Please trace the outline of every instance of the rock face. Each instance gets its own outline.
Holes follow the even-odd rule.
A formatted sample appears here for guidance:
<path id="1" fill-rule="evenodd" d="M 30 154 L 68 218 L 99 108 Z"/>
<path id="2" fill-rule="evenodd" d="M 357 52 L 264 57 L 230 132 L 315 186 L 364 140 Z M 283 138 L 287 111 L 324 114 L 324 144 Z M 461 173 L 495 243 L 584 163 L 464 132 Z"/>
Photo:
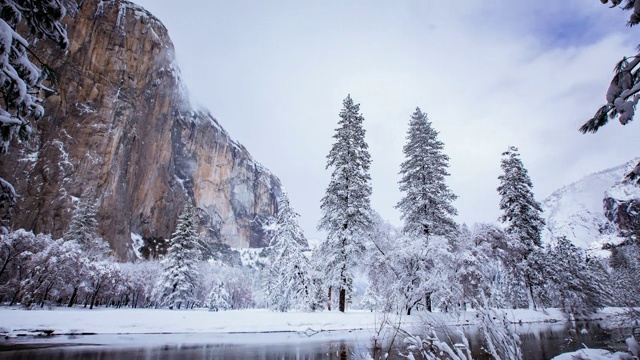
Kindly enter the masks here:
<path id="1" fill-rule="evenodd" d="M 617 182 L 606 192 L 604 200 L 604 213 L 607 219 L 618 227 L 622 233 L 630 234 L 640 233 L 640 184 L 626 177 L 624 179 Z M 625 175 L 630 173 L 637 167 L 638 159 L 627 163 L 625 170 Z"/>
<path id="2" fill-rule="evenodd" d="M 5 179 L 12 181 L 21 197 L 14 212 L 13 226 L 60 236 L 65 232 L 79 198 L 89 196 L 97 201 L 100 232 L 121 259 L 133 259 L 132 233 L 153 240 L 169 238 L 175 227 L 177 218 L 187 200 L 192 198 L 199 211 L 200 230 L 211 241 L 219 241 L 235 247 L 258 247 L 266 245 L 260 223 L 276 212 L 281 189 L 279 180 L 253 159 L 244 147 L 234 141 L 208 111 L 191 106 L 175 63 L 174 50 L 166 29 L 159 20 L 142 8 L 126 1 L 91 1 L 83 1 L 76 18 L 69 22 L 68 33 L 71 46 L 66 54 L 52 46 L 40 45 L 38 56 L 58 74 L 56 88 L 59 93 L 46 97 L 46 116 L 38 122 L 38 132 L 28 144 L 13 144 L 8 155 L 0 157 L 0 173 Z"/>
<path id="3" fill-rule="evenodd" d="M 557 190 L 542 203 L 547 225 L 544 235 L 546 241 L 550 241 L 554 238 L 565 236 L 575 244 L 584 248 L 600 249 L 604 243 L 617 243 L 624 240 L 618 236 L 621 230 L 625 230 L 627 221 L 634 219 L 633 214 L 626 210 L 633 210 L 625 204 L 632 196 L 630 191 L 634 188 L 629 186 L 628 182 L 621 181 L 629 171 L 629 167 L 637 163 L 639 159 L 634 159 L 625 164 L 589 175 L 574 183 Z M 623 195 L 629 191 L 629 196 Z"/>

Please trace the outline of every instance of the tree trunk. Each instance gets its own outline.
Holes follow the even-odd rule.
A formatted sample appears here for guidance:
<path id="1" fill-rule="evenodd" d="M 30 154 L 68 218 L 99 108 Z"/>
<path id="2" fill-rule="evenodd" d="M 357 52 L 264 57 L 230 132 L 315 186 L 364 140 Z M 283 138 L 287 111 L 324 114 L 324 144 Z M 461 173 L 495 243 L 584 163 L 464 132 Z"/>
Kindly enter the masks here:
<path id="1" fill-rule="evenodd" d="M 340 289 L 339 300 L 339 311 L 341 312 L 345 312 L 346 304 L 346 289 L 342 288 Z"/>
<path id="2" fill-rule="evenodd" d="M 72 295 L 68 304 L 68 307 L 73 307 L 75 301 L 77 296 L 78 287 L 74 287 L 74 289 Z"/>
<path id="3" fill-rule="evenodd" d="M 425 307 L 428 312 L 432 312 L 432 308 L 431 293 L 426 293 L 425 296 Z"/>
<path id="4" fill-rule="evenodd" d="M 20 289 L 18 289 L 14 294 L 14 295 L 9 305 L 12 306 L 13 306 L 17 299 L 18 299 L 18 294 L 19 296 Z"/>
<path id="5" fill-rule="evenodd" d="M 328 291 L 328 303 L 327 305 L 328 311 L 331 311 L 331 302 L 332 290 L 332 286 L 329 286 Z"/>
<path id="6" fill-rule="evenodd" d="M 406 314 L 408 317 L 411 313 L 412 307 L 408 306 L 407 307 L 407 314 Z"/>
<path id="7" fill-rule="evenodd" d="M 9 254 L 5 260 L 3 264 L 2 268 L 0 268 L 0 278 L 1 278 L 7 266 L 11 259 L 10 254 L 9 252 Z"/>
<path id="8" fill-rule="evenodd" d="M 95 302 L 96 299 L 101 286 L 101 285 L 102 284 L 98 285 L 93 295 L 91 300 L 90 309 L 93 309 Z"/>
<path id="9" fill-rule="evenodd" d="M 536 309 L 535 304 L 533 297 L 533 291 L 532 284 L 528 281 L 527 280 L 528 289 L 527 293 L 528 297 L 529 308 L 530 310 L 534 310 Z"/>
<path id="10" fill-rule="evenodd" d="M 41 308 L 43 308 L 45 303 L 46 302 L 50 291 L 53 286 L 53 284 L 49 284 L 49 286 L 47 286 L 46 290 L 41 303 Z"/>

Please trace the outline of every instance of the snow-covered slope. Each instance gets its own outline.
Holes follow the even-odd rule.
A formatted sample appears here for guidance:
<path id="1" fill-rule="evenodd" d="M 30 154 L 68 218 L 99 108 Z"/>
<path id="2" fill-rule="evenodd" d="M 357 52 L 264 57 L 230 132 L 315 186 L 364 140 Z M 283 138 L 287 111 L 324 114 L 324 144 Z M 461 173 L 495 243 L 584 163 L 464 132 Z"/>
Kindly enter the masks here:
<path id="1" fill-rule="evenodd" d="M 543 201 L 543 207 L 547 223 L 547 228 L 544 235 L 545 241 L 549 241 L 554 238 L 565 236 L 571 240 L 577 245 L 584 248 L 599 248 L 603 243 L 620 241 L 616 235 L 617 230 L 606 219 L 603 209 L 603 201 L 606 192 L 622 180 L 629 166 L 637 163 L 639 159 L 634 159 L 625 164 L 589 175 L 578 181 L 556 191 Z"/>

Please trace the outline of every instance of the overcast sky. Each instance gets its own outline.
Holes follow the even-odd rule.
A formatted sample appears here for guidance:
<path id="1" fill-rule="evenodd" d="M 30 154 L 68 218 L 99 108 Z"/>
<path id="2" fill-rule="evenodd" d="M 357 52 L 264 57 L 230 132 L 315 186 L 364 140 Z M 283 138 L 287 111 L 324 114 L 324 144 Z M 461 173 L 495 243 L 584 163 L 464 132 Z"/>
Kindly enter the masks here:
<path id="1" fill-rule="evenodd" d="M 300 222 L 309 239 L 322 236 L 315 228 L 320 217 L 319 203 L 329 182 L 330 171 L 324 168 L 343 100 L 349 93 L 361 106 L 372 159 L 372 207 L 393 224 L 400 225 L 399 214 L 393 207 L 403 195 L 398 191 L 398 172 L 409 119 L 417 105 L 426 112 L 444 143 L 450 162 L 449 186 L 459 197 L 456 203 L 459 222 L 495 222 L 499 214 L 497 189 L 501 154 L 510 145 L 517 146 L 532 179 L 537 200 L 542 201 L 555 190 L 590 173 L 620 164 L 638 155 L 640 135 L 638 120 L 624 127 L 615 121 L 594 135 L 583 135 L 576 130 L 603 104 L 614 64 L 625 55 L 632 55 L 640 40 L 637 29 L 624 27 L 629 13 L 606 7 L 596 0 L 483 1 L 479 0 L 451 1 L 420 0 L 412 1 L 333 0 L 323 1 L 217 1 L 133 0 L 150 10 L 165 24 L 174 43 L 182 75 L 194 101 L 208 108 L 231 135 L 282 180 L 295 209 L 301 214 Z"/>

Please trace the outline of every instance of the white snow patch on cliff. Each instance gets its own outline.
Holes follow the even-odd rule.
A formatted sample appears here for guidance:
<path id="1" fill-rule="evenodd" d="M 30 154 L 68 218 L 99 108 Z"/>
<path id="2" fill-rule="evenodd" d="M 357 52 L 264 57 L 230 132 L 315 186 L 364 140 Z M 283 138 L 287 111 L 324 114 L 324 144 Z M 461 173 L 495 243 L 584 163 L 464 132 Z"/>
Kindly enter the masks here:
<path id="1" fill-rule="evenodd" d="M 138 259 L 143 259 L 143 255 L 141 254 L 140 250 L 144 244 L 144 241 L 141 235 L 137 234 L 138 233 L 131 232 L 130 235 L 132 242 L 132 248 L 135 254 Z"/>
<path id="2" fill-rule="evenodd" d="M 606 196 L 621 201 L 628 201 L 633 200 L 640 199 L 640 186 L 635 183 L 637 182 L 626 179 L 616 183 L 616 184 L 606 191 Z M 632 173 L 640 160 L 640 158 L 637 158 L 627 163 L 624 169 L 624 174 Z"/>
<path id="3" fill-rule="evenodd" d="M 604 215 L 603 202 L 605 196 L 611 196 L 617 199 L 619 195 L 624 196 L 632 196 L 628 188 L 615 190 L 617 185 L 628 171 L 630 165 L 636 165 L 639 159 L 634 159 L 622 165 L 589 175 L 578 181 L 556 191 L 542 202 L 547 224 L 543 236 L 546 242 L 565 236 L 578 246 L 588 249 L 599 249 L 604 243 L 615 243 L 619 242 L 616 229 L 609 223 Z"/>

